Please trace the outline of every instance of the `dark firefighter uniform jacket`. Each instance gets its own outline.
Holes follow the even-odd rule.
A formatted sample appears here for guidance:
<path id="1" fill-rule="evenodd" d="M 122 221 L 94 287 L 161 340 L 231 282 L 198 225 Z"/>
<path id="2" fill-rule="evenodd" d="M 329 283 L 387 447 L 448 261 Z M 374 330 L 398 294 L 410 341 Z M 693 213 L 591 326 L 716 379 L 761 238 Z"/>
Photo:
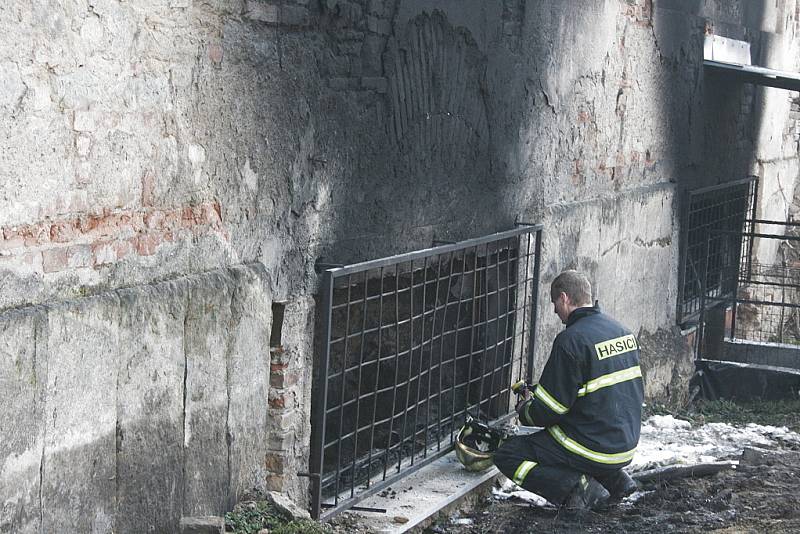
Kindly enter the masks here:
<path id="1" fill-rule="evenodd" d="M 553 440 L 570 453 L 577 463 L 600 468 L 620 468 L 630 463 L 639 440 L 643 397 L 643 385 L 639 359 L 639 346 L 634 336 L 620 324 L 596 308 L 586 307 L 574 310 L 569 316 L 565 329 L 555 338 L 550 356 L 531 398 L 520 410 L 520 419 L 523 424 L 545 427 Z"/>

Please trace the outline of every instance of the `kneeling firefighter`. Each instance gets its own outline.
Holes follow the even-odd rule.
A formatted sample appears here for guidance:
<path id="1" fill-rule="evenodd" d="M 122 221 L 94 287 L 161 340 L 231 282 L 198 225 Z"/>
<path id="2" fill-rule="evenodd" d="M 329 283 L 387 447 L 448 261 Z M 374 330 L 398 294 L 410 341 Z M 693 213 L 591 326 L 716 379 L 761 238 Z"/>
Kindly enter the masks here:
<path id="1" fill-rule="evenodd" d="M 523 425 L 540 426 L 545 429 L 530 435 L 512 437 L 504 441 L 491 457 L 500 471 L 518 485 L 545 498 L 553 504 L 575 509 L 600 509 L 611 499 L 621 499 L 636 490 L 636 483 L 621 469 L 631 462 L 640 434 L 643 389 L 638 342 L 629 331 L 591 304 L 592 288 L 587 276 L 577 271 L 564 271 L 551 283 L 551 297 L 554 310 L 566 327 L 554 340 L 551 353 L 538 382 L 516 406 L 520 421 Z"/>

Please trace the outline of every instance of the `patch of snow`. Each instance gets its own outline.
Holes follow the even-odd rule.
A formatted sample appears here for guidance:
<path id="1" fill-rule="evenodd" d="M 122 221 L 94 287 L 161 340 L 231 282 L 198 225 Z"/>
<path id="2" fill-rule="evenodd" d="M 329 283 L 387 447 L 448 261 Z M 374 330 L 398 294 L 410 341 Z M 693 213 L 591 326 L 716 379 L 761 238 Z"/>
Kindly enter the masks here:
<path id="1" fill-rule="evenodd" d="M 633 493 L 627 497 L 622 500 L 622 504 L 630 504 L 634 503 L 644 496 L 650 493 L 654 493 L 654 490 L 642 491 L 638 490 Z"/>
<path id="2" fill-rule="evenodd" d="M 493 487 L 492 494 L 495 499 L 501 500 L 505 500 L 513 498 L 521 500 L 536 506 L 544 506 L 548 505 L 547 500 L 536 494 L 522 489 L 506 477 L 500 477 L 500 487 Z"/>
<path id="3" fill-rule="evenodd" d="M 749 446 L 764 447 L 776 446 L 779 440 L 800 443 L 800 435 L 783 427 L 776 427 L 767 425 L 749 424 L 743 427 L 737 427 L 724 423 L 709 423 L 692 429 L 691 423 L 669 416 L 652 416 L 642 424 L 640 442 L 633 460 L 627 470 L 632 472 L 670 465 L 687 465 L 712 462 L 740 455 L 744 448 Z"/>
<path id="4" fill-rule="evenodd" d="M 693 429 L 689 421 L 677 419 L 670 415 L 662 416 L 656 415 L 650 417 L 642 424 L 640 441 L 632 463 L 624 469 L 631 473 L 664 466 L 710 463 L 738 457 L 746 447 L 770 448 L 778 446 L 780 441 L 800 444 L 800 434 L 789 430 L 785 427 L 777 427 L 768 425 L 748 424 L 743 427 L 738 427 L 724 423 L 708 423 Z M 524 490 L 505 477 L 501 477 L 501 485 L 492 489 L 493 498 L 500 500 L 515 498 L 539 506 L 548 506 L 547 501 L 540 496 Z M 638 491 L 626 498 L 624 502 L 634 502 L 647 493 Z"/>
<path id="5" fill-rule="evenodd" d="M 692 424 L 688 421 L 677 419 L 670 415 L 654 415 L 649 418 L 647 422 L 649 425 L 656 428 L 667 429 L 690 428 Z"/>

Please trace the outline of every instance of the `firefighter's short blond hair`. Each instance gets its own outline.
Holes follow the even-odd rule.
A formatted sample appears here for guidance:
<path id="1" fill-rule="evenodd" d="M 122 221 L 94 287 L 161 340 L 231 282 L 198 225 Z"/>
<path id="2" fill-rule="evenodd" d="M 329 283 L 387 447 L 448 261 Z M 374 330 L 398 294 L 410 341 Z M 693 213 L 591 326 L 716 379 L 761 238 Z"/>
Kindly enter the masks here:
<path id="1" fill-rule="evenodd" d="M 555 301 L 560 293 L 565 293 L 575 305 L 591 304 L 592 290 L 591 284 L 587 276 L 583 273 L 576 270 L 566 270 L 559 274 L 553 281 L 551 285 L 551 300 Z"/>

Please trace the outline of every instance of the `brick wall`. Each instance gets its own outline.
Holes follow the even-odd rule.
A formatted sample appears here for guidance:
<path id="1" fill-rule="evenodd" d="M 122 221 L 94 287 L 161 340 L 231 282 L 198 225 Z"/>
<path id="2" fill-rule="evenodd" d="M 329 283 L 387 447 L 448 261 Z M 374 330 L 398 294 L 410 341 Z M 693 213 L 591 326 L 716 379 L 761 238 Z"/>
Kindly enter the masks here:
<path id="1" fill-rule="evenodd" d="M 0 264 L 10 268 L 15 264 L 21 264 L 34 273 L 45 274 L 82 269 L 98 269 L 120 261 L 130 256 L 152 256 L 161 245 L 191 240 L 197 235 L 213 235 L 223 243 L 229 239 L 221 219 L 220 206 L 216 201 L 170 209 L 145 208 L 138 210 L 105 210 L 99 214 L 89 214 L 16 226 L 5 226 L 0 229 Z"/>

